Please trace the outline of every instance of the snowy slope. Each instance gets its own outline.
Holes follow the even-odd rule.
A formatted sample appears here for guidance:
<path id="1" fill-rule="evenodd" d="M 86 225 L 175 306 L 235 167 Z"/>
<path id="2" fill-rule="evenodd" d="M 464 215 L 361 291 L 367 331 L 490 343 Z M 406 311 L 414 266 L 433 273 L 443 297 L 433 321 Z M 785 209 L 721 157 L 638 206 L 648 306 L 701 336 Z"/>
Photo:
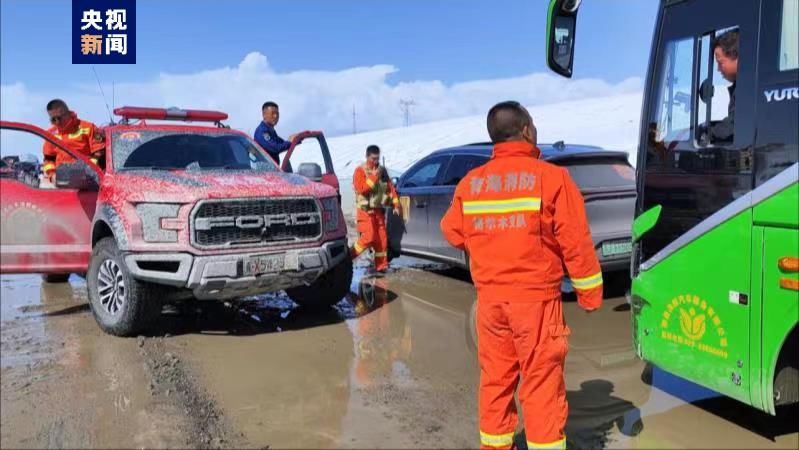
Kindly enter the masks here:
<path id="1" fill-rule="evenodd" d="M 431 152 L 443 148 L 488 140 L 484 115 L 479 115 L 360 134 L 329 138 L 328 142 L 334 162 L 335 169 L 341 180 L 344 210 L 349 213 L 352 209 L 352 199 L 351 176 L 356 166 L 362 162 L 367 145 L 374 144 L 380 146 L 388 168 L 393 172 L 402 172 Z M 641 99 L 640 93 L 528 107 L 538 130 L 538 139 L 542 144 L 563 140 L 567 143 L 597 145 L 613 150 L 627 151 L 630 155 L 630 162 L 635 166 Z"/>

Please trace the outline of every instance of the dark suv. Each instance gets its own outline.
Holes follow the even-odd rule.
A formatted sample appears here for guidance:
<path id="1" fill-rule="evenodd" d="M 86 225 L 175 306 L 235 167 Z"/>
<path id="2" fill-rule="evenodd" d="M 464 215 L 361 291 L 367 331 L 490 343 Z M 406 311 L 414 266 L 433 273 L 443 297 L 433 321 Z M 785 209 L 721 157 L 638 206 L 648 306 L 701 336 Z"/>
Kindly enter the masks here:
<path id="1" fill-rule="evenodd" d="M 487 162 L 492 155 L 492 144 L 480 143 L 436 151 L 418 162 L 395 181 L 405 213 L 403 219 L 390 214 L 387 221 L 391 256 L 402 254 L 445 262 L 466 268 L 468 264 L 466 254 L 448 244 L 440 231 L 439 222 L 450 205 L 457 183 L 471 170 Z M 627 153 L 607 150 L 597 146 L 569 145 L 559 143 L 539 145 L 544 160 L 567 168 L 583 194 L 595 246 L 603 271 L 627 270 L 631 251 L 630 232 L 636 198 L 634 170 L 629 163 Z"/>

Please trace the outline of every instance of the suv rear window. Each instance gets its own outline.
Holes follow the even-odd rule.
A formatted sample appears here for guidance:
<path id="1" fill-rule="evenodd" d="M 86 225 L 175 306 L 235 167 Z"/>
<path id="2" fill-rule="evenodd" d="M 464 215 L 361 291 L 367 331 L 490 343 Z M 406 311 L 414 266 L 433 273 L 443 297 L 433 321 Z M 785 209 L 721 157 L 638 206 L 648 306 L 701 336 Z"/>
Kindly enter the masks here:
<path id="1" fill-rule="evenodd" d="M 631 166 L 623 162 L 617 160 L 603 161 L 595 161 L 575 162 L 564 165 L 578 186 L 582 189 L 615 188 L 635 188 L 635 171 Z"/>
<path id="2" fill-rule="evenodd" d="M 144 130 L 115 131 L 112 136 L 113 142 L 113 155 L 114 167 L 118 170 L 152 169 L 173 170 L 243 170 L 278 171 L 277 167 L 247 138 L 235 133 L 217 132 L 195 132 Z"/>

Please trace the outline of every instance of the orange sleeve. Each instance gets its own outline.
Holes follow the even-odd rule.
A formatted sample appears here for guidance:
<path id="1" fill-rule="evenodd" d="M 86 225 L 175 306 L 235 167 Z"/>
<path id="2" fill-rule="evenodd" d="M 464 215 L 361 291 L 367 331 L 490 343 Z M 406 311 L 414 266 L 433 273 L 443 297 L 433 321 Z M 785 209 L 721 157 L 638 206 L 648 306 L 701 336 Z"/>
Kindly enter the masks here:
<path id="1" fill-rule="evenodd" d="M 387 183 L 388 184 L 388 188 L 390 196 L 392 200 L 392 203 L 395 208 L 400 206 L 400 202 L 398 194 L 394 185 L 389 179 Z"/>
<path id="2" fill-rule="evenodd" d="M 465 234 L 463 226 L 462 188 L 460 187 L 465 185 L 462 180 L 456 189 L 452 202 L 442 219 L 440 223 L 440 227 L 443 235 L 448 242 L 454 247 L 463 250 L 465 249 Z"/>
<path id="3" fill-rule="evenodd" d="M 105 141 L 103 132 L 99 129 L 93 123 L 87 122 L 86 125 L 89 130 L 88 139 L 90 150 L 90 154 L 93 154 L 99 151 L 104 150 L 105 146 Z"/>
<path id="4" fill-rule="evenodd" d="M 362 167 L 358 167 L 355 171 L 353 177 L 353 183 L 356 193 L 363 195 L 366 195 L 372 192 L 378 180 L 376 175 L 374 175 L 367 177 L 365 172 Z"/>
<path id="5" fill-rule="evenodd" d="M 58 151 L 56 147 L 50 142 L 45 140 L 43 144 L 43 155 L 45 160 L 52 159 L 50 160 L 55 160 Z"/>
<path id="6" fill-rule="evenodd" d="M 566 169 L 560 168 L 560 180 L 556 180 L 560 186 L 555 186 L 556 192 L 554 200 L 554 216 L 553 221 L 555 237 L 560 247 L 569 276 L 578 298 L 579 305 L 586 310 L 596 310 L 602 305 L 603 287 L 602 273 L 595 251 L 588 222 L 583 198 L 578 188 L 569 175 Z"/>

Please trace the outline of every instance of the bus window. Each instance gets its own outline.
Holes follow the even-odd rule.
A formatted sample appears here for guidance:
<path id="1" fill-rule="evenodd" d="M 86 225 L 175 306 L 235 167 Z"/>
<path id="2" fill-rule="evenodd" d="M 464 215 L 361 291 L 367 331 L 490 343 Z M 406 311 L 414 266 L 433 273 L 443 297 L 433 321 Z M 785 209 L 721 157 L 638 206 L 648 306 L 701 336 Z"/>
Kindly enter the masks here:
<path id="1" fill-rule="evenodd" d="M 698 90 L 697 142 L 699 146 L 705 146 L 722 143 L 731 143 L 734 137 L 735 93 L 738 71 L 738 45 L 739 31 L 737 27 L 718 31 L 704 35 L 699 42 L 701 53 L 699 61 L 699 79 L 701 83 Z"/>
<path id="2" fill-rule="evenodd" d="M 799 68 L 799 23 L 796 19 L 799 14 L 799 0 L 783 0 L 782 19 L 779 61 L 779 65 L 780 71 L 787 71 Z"/>
<path id="3" fill-rule="evenodd" d="M 654 122 L 650 123 L 650 139 L 654 145 L 649 146 L 657 153 L 647 158 L 647 165 L 666 165 L 671 150 L 681 141 L 691 141 L 692 77 L 694 54 L 694 38 L 687 38 L 682 40 L 669 42 L 666 46 L 665 57 L 660 76 L 659 99 L 655 114 Z"/>

